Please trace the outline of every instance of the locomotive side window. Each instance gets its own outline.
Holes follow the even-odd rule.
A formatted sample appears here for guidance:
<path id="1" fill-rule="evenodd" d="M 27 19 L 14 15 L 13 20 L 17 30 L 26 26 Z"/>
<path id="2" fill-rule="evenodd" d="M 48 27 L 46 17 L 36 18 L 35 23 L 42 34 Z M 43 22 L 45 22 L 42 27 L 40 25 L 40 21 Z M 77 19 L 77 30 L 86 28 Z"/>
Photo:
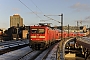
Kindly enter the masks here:
<path id="1" fill-rule="evenodd" d="M 38 29 L 38 33 L 42 33 L 41 34 L 45 33 L 45 29 Z"/>
<path id="2" fill-rule="evenodd" d="M 37 29 L 31 29 L 32 34 L 33 33 L 37 33 Z"/>

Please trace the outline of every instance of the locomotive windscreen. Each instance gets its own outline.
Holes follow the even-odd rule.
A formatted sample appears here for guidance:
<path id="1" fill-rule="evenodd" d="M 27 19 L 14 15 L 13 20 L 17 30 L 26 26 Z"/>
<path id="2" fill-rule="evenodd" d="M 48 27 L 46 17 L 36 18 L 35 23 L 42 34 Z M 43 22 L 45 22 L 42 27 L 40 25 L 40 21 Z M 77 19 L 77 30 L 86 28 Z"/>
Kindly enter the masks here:
<path id="1" fill-rule="evenodd" d="M 38 29 L 34 28 L 35 29 L 31 29 L 31 33 L 34 34 L 38 34 L 36 33 L 40 34 L 44 34 L 45 33 L 45 29 L 41 28 Z"/>

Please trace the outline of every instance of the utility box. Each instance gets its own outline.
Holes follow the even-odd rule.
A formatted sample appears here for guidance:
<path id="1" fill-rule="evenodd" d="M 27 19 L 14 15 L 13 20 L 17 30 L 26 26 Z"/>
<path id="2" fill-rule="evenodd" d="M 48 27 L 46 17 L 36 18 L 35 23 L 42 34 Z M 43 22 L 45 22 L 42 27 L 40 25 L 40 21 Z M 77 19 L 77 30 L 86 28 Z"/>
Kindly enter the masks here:
<path id="1" fill-rule="evenodd" d="M 23 39 L 27 39 L 28 30 L 23 30 L 22 33 L 22 37 Z"/>

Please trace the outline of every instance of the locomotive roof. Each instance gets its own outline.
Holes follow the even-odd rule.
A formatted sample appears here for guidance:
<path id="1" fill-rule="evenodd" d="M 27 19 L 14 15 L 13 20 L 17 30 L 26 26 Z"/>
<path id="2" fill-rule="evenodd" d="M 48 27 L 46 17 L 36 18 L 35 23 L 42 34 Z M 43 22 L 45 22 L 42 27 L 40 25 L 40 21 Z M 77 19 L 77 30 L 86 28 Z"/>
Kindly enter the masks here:
<path id="1" fill-rule="evenodd" d="M 35 25 L 33 26 L 29 26 L 31 27 L 35 28 L 33 27 L 42 28 L 46 28 L 44 27 L 51 28 L 47 26 Z"/>

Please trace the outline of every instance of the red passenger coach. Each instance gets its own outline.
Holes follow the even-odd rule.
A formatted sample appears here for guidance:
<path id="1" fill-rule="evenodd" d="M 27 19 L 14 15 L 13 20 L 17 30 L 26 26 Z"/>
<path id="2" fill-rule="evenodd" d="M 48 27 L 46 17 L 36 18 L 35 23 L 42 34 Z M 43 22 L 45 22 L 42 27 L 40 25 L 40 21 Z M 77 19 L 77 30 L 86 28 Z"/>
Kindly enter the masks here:
<path id="1" fill-rule="evenodd" d="M 55 39 L 56 41 L 60 41 L 60 37 L 61 39 L 60 34 L 61 34 L 59 30 L 55 30 Z"/>
<path id="2" fill-rule="evenodd" d="M 63 32 L 63 38 L 67 38 L 68 37 L 68 33 L 67 32 Z"/>
<path id="3" fill-rule="evenodd" d="M 50 27 L 46 26 L 39 25 L 37 26 L 30 26 L 30 46 L 35 49 L 38 49 L 43 48 L 49 46 L 49 43 L 50 45 L 53 41 L 54 43 L 54 34 L 53 36 L 54 33 L 52 29 Z"/>
<path id="4" fill-rule="evenodd" d="M 74 32 L 70 32 L 69 35 L 69 37 L 75 37 L 75 33 Z"/>

